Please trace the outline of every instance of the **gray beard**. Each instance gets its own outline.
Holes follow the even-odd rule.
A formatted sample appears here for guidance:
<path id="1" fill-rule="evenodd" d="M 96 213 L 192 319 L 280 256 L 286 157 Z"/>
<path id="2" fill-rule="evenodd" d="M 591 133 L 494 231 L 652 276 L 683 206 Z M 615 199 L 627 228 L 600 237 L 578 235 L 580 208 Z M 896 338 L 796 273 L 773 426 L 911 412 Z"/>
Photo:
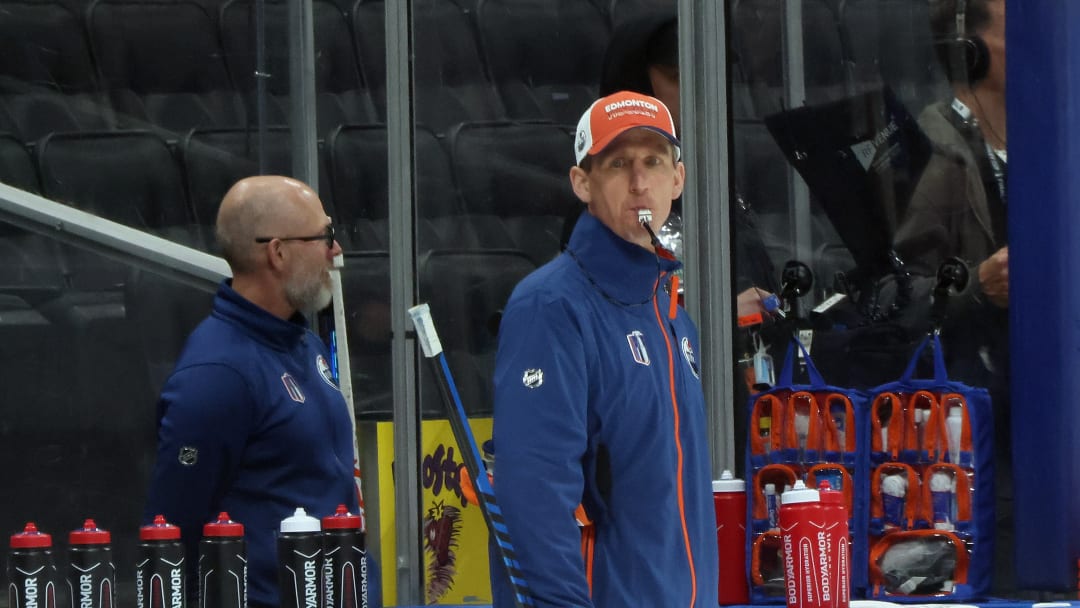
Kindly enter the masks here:
<path id="1" fill-rule="evenodd" d="M 323 273 L 313 276 L 303 276 L 287 281 L 285 285 L 285 295 L 289 305 L 303 314 L 309 316 L 326 308 L 332 299 L 331 289 L 324 282 L 324 277 Z"/>

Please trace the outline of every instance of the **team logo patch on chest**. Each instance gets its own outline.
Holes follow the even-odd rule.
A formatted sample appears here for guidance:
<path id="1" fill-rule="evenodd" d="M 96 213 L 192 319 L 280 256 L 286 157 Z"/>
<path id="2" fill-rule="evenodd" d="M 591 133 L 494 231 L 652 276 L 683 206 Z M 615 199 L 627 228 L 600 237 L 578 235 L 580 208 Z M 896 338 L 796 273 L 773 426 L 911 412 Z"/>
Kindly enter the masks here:
<path id="1" fill-rule="evenodd" d="M 695 378 L 700 379 L 698 364 L 691 343 L 687 337 L 683 337 L 681 341 L 681 348 L 684 358 Z"/>
<path id="2" fill-rule="evenodd" d="M 327 384 L 336 389 L 340 390 L 334 379 L 333 372 L 330 366 L 324 357 L 321 354 L 316 357 L 316 366 L 320 376 Z"/>
<path id="3" fill-rule="evenodd" d="M 290 374 L 286 373 L 281 375 L 281 380 L 290 398 L 297 403 L 304 403 L 306 399 L 297 382 Z"/>
<path id="4" fill-rule="evenodd" d="M 626 335 L 633 358 L 639 365 L 650 366 L 650 360 L 643 338 L 643 334 L 640 330 L 635 330 Z"/>

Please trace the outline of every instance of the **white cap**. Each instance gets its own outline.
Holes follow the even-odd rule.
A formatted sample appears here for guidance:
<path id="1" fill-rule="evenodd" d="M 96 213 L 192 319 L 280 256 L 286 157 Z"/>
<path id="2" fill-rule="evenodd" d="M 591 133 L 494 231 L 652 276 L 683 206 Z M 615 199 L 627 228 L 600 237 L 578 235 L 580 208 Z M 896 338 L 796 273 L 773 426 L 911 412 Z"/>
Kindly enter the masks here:
<path id="1" fill-rule="evenodd" d="M 298 507 L 293 515 L 282 520 L 280 526 L 280 533 L 287 533 L 319 532 L 321 529 L 320 521 L 316 518 L 309 516 L 302 507 Z"/>
<path id="2" fill-rule="evenodd" d="M 768 495 L 772 495 L 776 494 L 776 484 L 772 483 L 767 483 L 764 487 L 764 494 Z"/>
<path id="3" fill-rule="evenodd" d="M 794 486 L 791 490 L 785 491 L 781 496 L 781 505 L 798 503 L 820 502 L 820 495 L 818 490 L 807 487 L 802 480 L 797 480 Z"/>
<path id="4" fill-rule="evenodd" d="M 712 491 L 715 493 L 740 492 L 745 492 L 745 480 L 735 478 L 730 470 L 724 470 L 719 480 L 712 481 Z"/>
<path id="5" fill-rule="evenodd" d="M 962 406 L 953 406 L 949 408 L 948 418 L 962 418 Z"/>

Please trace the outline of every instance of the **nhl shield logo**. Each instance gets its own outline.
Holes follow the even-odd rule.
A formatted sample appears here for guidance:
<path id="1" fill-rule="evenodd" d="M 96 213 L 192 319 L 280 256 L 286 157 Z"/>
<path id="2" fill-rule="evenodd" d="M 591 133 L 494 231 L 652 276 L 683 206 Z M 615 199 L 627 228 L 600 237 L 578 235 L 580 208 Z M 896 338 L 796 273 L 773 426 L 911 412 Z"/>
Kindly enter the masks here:
<path id="1" fill-rule="evenodd" d="M 684 336 L 681 341 L 681 350 L 688 365 L 695 378 L 700 379 L 698 364 L 696 360 L 695 354 L 688 338 Z"/>
<path id="2" fill-rule="evenodd" d="M 540 387 L 543 383 L 543 369 L 533 368 L 531 369 L 527 369 L 523 374 L 522 381 L 524 386 L 530 389 L 534 389 Z"/>

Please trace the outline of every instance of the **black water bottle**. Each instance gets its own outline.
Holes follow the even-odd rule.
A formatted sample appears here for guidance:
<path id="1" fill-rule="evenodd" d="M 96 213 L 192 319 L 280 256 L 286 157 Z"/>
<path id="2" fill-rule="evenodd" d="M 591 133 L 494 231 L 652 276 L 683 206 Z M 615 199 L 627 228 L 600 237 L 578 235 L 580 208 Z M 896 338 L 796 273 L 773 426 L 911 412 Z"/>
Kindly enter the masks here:
<path id="1" fill-rule="evenodd" d="M 68 583 L 72 608 L 113 608 L 115 604 L 115 569 L 112 558 L 111 537 L 109 531 L 98 528 L 93 519 L 86 519 L 83 528 L 71 531 L 69 535 L 68 562 Z"/>
<path id="2" fill-rule="evenodd" d="M 281 597 L 280 608 L 320 608 L 322 589 L 322 545 L 319 520 L 308 515 L 303 508 L 297 508 L 295 514 L 281 521 L 277 546 L 278 550 L 278 572 Z"/>
<path id="3" fill-rule="evenodd" d="M 153 523 L 140 528 L 135 578 L 137 608 L 184 608 L 186 603 L 185 582 L 185 550 L 181 541 L 181 532 L 180 528 L 167 522 L 163 515 L 155 515 Z"/>
<path id="4" fill-rule="evenodd" d="M 10 536 L 10 556 L 8 568 L 9 592 L 9 606 L 16 607 L 36 606 L 40 608 L 57 608 L 56 590 L 57 572 L 54 561 L 51 535 L 40 532 L 33 522 L 27 522 L 23 532 Z"/>
<path id="5" fill-rule="evenodd" d="M 200 542 L 200 549 L 198 569 L 199 575 L 199 589 L 201 605 L 216 608 L 247 608 L 247 585 L 246 544 L 244 540 L 244 529 L 242 524 L 231 520 L 226 512 L 221 512 L 216 521 L 204 525 L 203 538 Z"/>
<path id="6" fill-rule="evenodd" d="M 325 602 L 326 608 L 365 608 L 369 607 L 368 594 L 367 562 L 365 558 L 365 549 L 362 516 L 349 513 L 344 505 L 339 505 L 335 513 L 322 519 L 323 539 Z"/>

